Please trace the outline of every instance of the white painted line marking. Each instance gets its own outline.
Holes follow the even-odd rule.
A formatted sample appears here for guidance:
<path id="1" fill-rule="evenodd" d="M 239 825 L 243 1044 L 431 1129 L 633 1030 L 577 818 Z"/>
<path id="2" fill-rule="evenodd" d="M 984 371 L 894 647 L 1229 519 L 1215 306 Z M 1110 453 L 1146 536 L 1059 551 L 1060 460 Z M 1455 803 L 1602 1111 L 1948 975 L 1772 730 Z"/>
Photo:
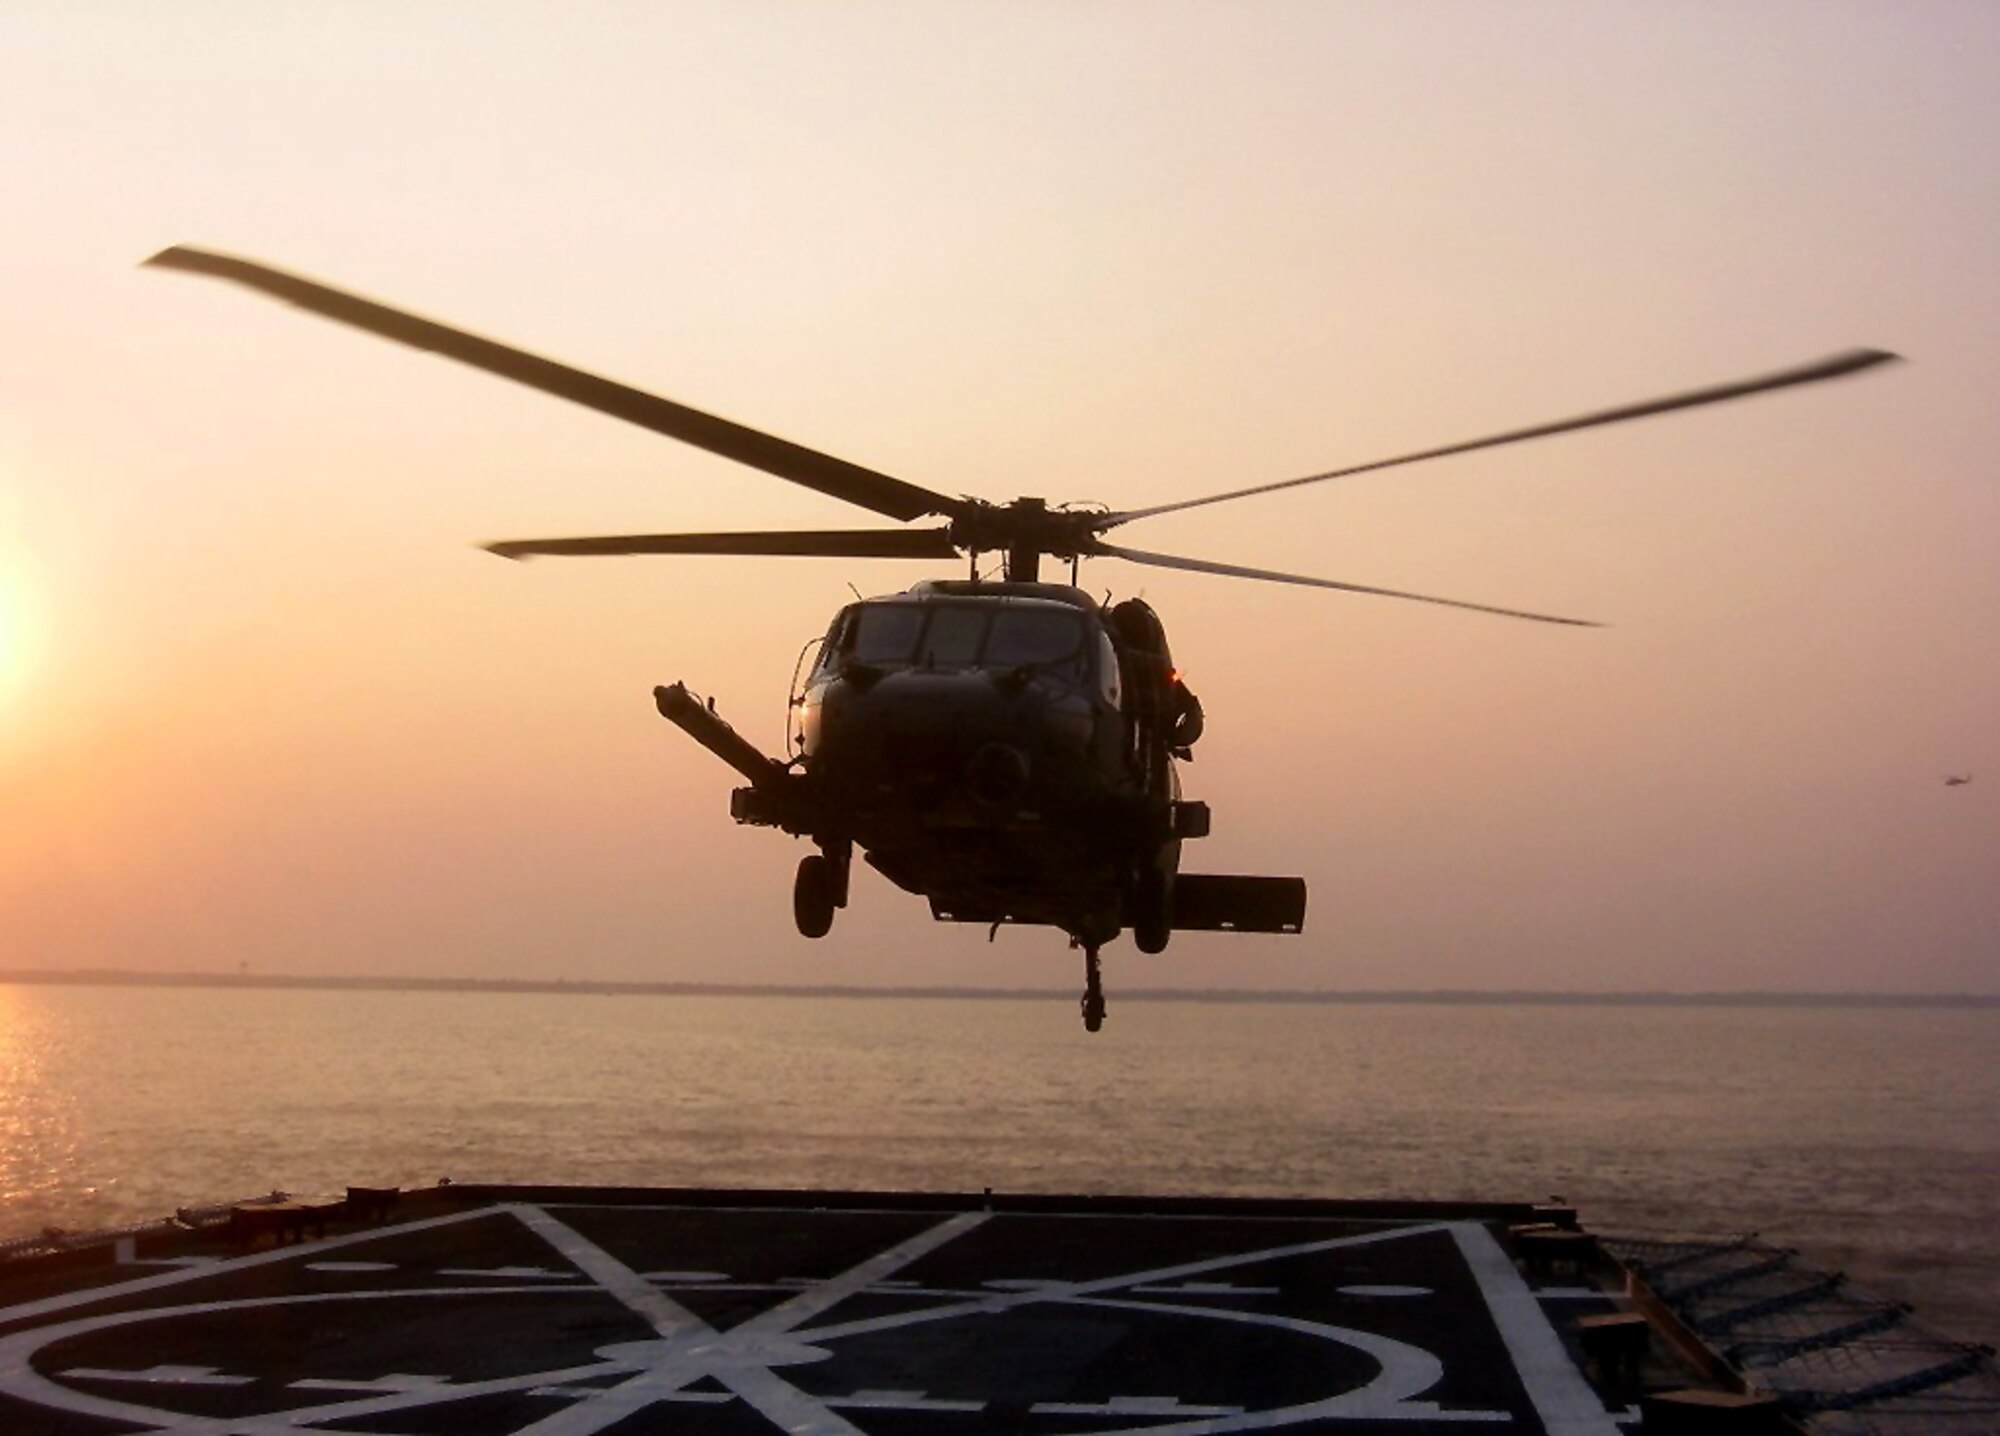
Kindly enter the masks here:
<path id="1" fill-rule="evenodd" d="M 670 1339 L 684 1334 L 695 1333 L 712 1337 L 717 1333 L 708 1324 L 658 1290 L 637 1273 L 574 1230 L 537 1208 L 514 1206 L 506 1209 L 597 1285 L 646 1320 L 659 1336 Z"/>
<path id="2" fill-rule="evenodd" d="M 291 1389 L 395 1393 L 435 1391 L 450 1385 L 450 1378 L 445 1376 L 393 1373 L 375 1379 L 305 1378 L 288 1383 Z"/>
<path id="3" fill-rule="evenodd" d="M 1049 1292 L 1065 1290 L 1072 1284 L 1064 1279 L 1052 1278 L 1002 1278 L 985 1281 L 982 1285 L 993 1290 L 1011 1292 Z"/>
<path id="4" fill-rule="evenodd" d="M 1451 1231 L 1452 1223 L 1428 1223 L 1411 1226 L 1379 1229 L 1358 1234 L 1217 1257 L 1166 1267 L 1077 1282 L 1035 1282 L 1031 1288 L 1013 1284 L 1004 1294 L 832 1325 L 803 1333 L 812 1339 L 822 1341 L 963 1315 L 997 1313 L 1041 1301 L 1062 1301 L 1144 1285 L 1158 1285 L 1234 1268 Z M 1203 1315 L 1216 1314 L 1204 1308 Z"/>
<path id="5" fill-rule="evenodd" d="M 728 1281 L 728 1274 L 716 1272 L 690 1271 L 659 1271 L 644 1274 L 646 1280 L 664 1284 L 694 1284 Z"/>
<path id="6" fill-rule="evenodd" d="M 1047 1402 L 1030 1406 L 1030 1414 L 1073 1415 L 1226 1417 L 1242 1415 L 1244 1407 L 1183 1405 L 1177 1396 L 1126 1396 L 1120 1395 L 1099 1404 Z"/>
<path id="7" fill-rule="evenodd" d="M 397 1264 L 385 1262 L 357 1261 L 319 1261 L 306 1263 L 306 1269 L 316 1271 L 334 1273 L 375 1273 L 397 1270 Z"/>
<path id="8" fill-rule="evenodd" d="M 734 1329 L 740 1333 L 792 1331 L 853 1295 L 936 1250 L 989 1220 L 988 1213 L 966 1212 L 953 1217 L 867 1259 L 841 1275 L 825 1281 Z"/>
<path id="9" fill-rule="evenodd" d="M 833 1337 L 1044 1303 L 1107 1308 L 1155 1317 L 1163 1313 L 1281 1328 L 1363 1350 L 1383 1367 L 1374 1381 L 1326 1400 L 1270 1411 L 1180 1406 L 1178 1398 L 1112 1397 L 1099 1413 L 1151 1418 L 1131 1428 L 1131 1436 L 1210 1436 L 1210 1432 L 1259 1431 L 1320 1419 L 1506 1421 L 1506 1411 L 1447 1411 L 1417 1398 L 1442 1376 L 1441 1363 L 1428 1351 L 1364 1332 L 1213 1306 L 1117 1300 L 1095 1295 L 1157 1283 L 1189 1296 L 1229 1284 L 1187 1281 L 1193 1276 L 1321 1252 L 1449 1232 L 1456 1240 L 1553 1436 L 1592 1436 L 1617 1429 L 1598 1406 L 1595 1423 L 1561 1424 L 1550 1416 L 1552 1387 L 1526 1369 L 1516 1341 L 1539 1339 L 1510 1329 L 1501 1308 L 1516 1295 L 1545 1341 L 1562 1350 L 1534 1298 L 1485 1229 L 1474 1223 L 1438 1223 L 1386 1229 L 1082 1282 L 1033 1282 L 917 1310 L 907 1317 L 800 1329 L 853 1294 L 880 1288 L 892 1273 L 988 1219 L 988 1213 L 966 1213 L 873 1257 L 826 1284 L 816 1283 L 741 1327 L 720 1333 L 664 1296 L 651 1282 L 536 1207 L 499 1207 L 265 1253 L 223 1264 L 233 1272 L 403 1231 L 508 1213 L 545 1238 L 578 1269 L 653 1325 L 661 1339 L 604 1349 L 601 1364 L 373 1397 L 245 1418 L 205 1418 L 114 1402 L 50 1382 L 31 1369 L 30 1358 L 54 1342 L 90 1332 L 202 1313 L 337 1301 L 540 1292 L 553 1296 L 594 1294 L 582 1284 L 328 1293 L 117 1313 L 0 1338 L 0 1390 L 42 1404 L 200 1436 L 298 1436 L 300 1428 L 501 1392 L 539 1391 L 577 1402 L 528 1429 L 544 1436 L 590 1436 L 654 1401 L 729 1401 L 726 1394 L 683 1389 L 707 1374 L 794 1436 L 860 1436 L 831 1406 L 925 1398 L 917 1392 L 862 1390 L 850 1398 L 816 1398 L 782 1380 L 773 1367 L 822 1359 Z M 203 1272 L 180 1271 L 14 1309 L 61 1309 L 192 1279 Z M 984 1409 L 983 1404 L 943 1402 L 928 1409 Z M 1498 1256 L 1506 1274 L 1482 1268 L 1481 1258 Z M 1562 1357 L 1562 1372 L 1579 1388 L 1582 1380 Z M 624 1377 L 614 1386 L 577 1383 Z"/>
<path id="10" fill-rule="evenodd" d="M 663 1338 L 657 1348 L 627 1357 L 628 1348 L 617 1348 L 619 1359 L 642 1359 L 646 1366 L 636 1375 L 524 1429 L 518 1436 L 590 1436 L 703 1377 L 711 1375 L 792 1436 L 862 1436 L 824 1403 L 780 1378 L 773 1367 L 825 1357 L 823 1349 L 783 1338 L 788 1331 L 985 1220 L 984 1214 L 965 1213 L 868 1259 L 847 1272 L 807 1290 L 727 1332 L 719 1332 L 671 1300 L 653 1284 L 541 1208 L 511 1207 L 519 1218 L 600 1287 L 646 1319 Z"/>
<path id="11" fill-rule="evenodd" d="M 182 1436 L 294 1436 L 303 1427 L 524 1390 L 575 1390 L 579 1404 L 531 1427 L 538 1432 L 596 1432 L 655 1399 L 726 1403 L 725 1392 L 687 1392 L 681 1387 L 711 1374 L 795 1436 L 860 1436 L 855 1428 L 771 1372 L 771 1364 L 824 1357 L 822 1350 L 777 1337 L 985 1220 L 987 1215 L 964 1213 L 757 1317 L 755 1332 L 717 1332 L 595 1244 L 533 1207 L 497 1206 L 217 1262 L 216 1271 L 250 1270 L 386 1236 L 508 1215 L 538 1233 L 604 1291 L 645 1317 L 677 1352 L 671 1365 L 635 1373 L 629 1362 L 608 1362 L 436 1388 L 430 1386 L 260 1416 L 205 1418 L 127 1404 L 56 1385 L 31 1367 L 33 1352 L 74 1335 L 189 1316 L 328 1302 L 559 1292 L 588 1295 L 587 1286 L 470 1286 L 309 1294 L 122 1312 L 17 1333 L 0 1341 L 0 1390 L 57 1410 L 100 1415 L 160 1431 L 162 1420 Z M 5 1318 L 29 1318 L 127 1294 L 172 1287 L 208 1273 L 206 1266 L 10 1307 Z M 567 1383 L 605 1376 L 631 1378 L 616 1386 L 571 1386 Z M 546 1268 L 501 1268 L 526 1272 L 546 1283 Z"/>
<path id="12" fill-rule="evenodd" d="M 122 1370 L 82 1367 L 65 1370 L 60 1374 L 66 1379 L 83 1379 L 127 1383 L 202 1386 L 236 1386 L 254 1384 L 257 1378 L 219 1374 L 216 1368 L 207 1366 L 157 1365 L 143 1370 Z"/>
<path id="13" fill-rule="evenodd" d="M 987 1403 L 981 1401 L 935 1400 L 927 1398 L 921 1390 L 861 1389 L 849 1396 L 824 1398 L 827 1405 L 833 1407 L 886 1410 L 975 1413 L 985 1410 Z"/>
<path id="14" fill-rule="evenodd" d="M 1240 1286 L 1229 1283 L 1187 1282 L 1170 1285 L 1151 1285 L 1132 1288 L 1133 1294 L 1192 1296 L 1227 1296 L 1232 1297 L 1278 1295 L 1282 1289 L 1274 1286 Z"/>
<path id="15" fill-rule="evenodd" d="M 1337 1287 L 1337 1292 L 1342 1295 L 1375 1298 L 1397 1298 L 1431 1296 L 1435 1294 L 1434 1289 L 1421 1286 L 1384 1284 L 1380 1285 L 1352 1285 Z"/>
<path id="16" fill-rule="evenodd" d="M 243 1257 L 173 1271 L 0 1308 L 0 1324 L 10 1324 L 84 1306 L 173 1287 L 220 1272 L 239 1272 L 389 1237 L 440 1228 L 505 1214 L 505 1209 L 488 1207 L 291 1246 Z"/>
<path id="17" fill-rule="evenodd" d="M 1570 1359 L 1532 1291 L 1490 1231 L 1480 1223 L 1452 1223 L 1452 1233 L 1471 1270 L 1531 1400 L 1551 1436 L 1616 1436 L 1617 1425 Z"/>
<path id="18" fill-rule="evenodd" d="M 1145 1436 L 1209 1436 L 1213 1433 L 1267 1429 L 1328 1417 L 1483 1422 L 1511 1420 L 1509 1413 L 1498 1411 L 1445 1411 L 1433 1403 L 1410 1399 L 1433 1387 L 1442 1374 L 1441 1364 L 1429 1352 L 1371 1334 L 1256 1313 L 1088 1298 L 1087 1291 L 1111 1290 L 1283 1258 L 1451 1231 L 1453 1224 L 1439 1223 L 1385 1230 L 1183 1264 L 1179 1266 L 1080 1283 L 1038 1284 L 1031 1290 L 928 1308 L 909 1314 L 918 1321 L 944 1320 L 956 1315 L 1001 1310 L 1038 1301 L 1066 1302 L 1154 1314 L 1162 1312 L 1280 1327 L 1361 1348 L 1375 1358 L 1384 1370 L 1369 1386 L 1324 1401 L 1272 1411 L 1240 1413 L 1132 1428 Z M 814 1409 L 830 1420 L 829 1402 L 815 1402 L 794 1388 L 784 1387 L 801 1402 L 796 1414 L 759 1405 L 766 1415 L 802 1436 L 826 1430 L 814 1417 Z M 828 1304 L 825 1293 L 806 1292 L 760 1319 L 775 1329 L 796 1330 L 807 1306 Z M 856 1269 L 849 1277 L 865 1282 L 867 1267 L 885 1264 L 894 1254 L 907 1261 L 957 1232 L 936 1231 Z M 821 1343 L 836 1336 L 909 1324 L 906 1319 L 887 1318 L 798 1332 Z M 545 1436 L 569 1436 L 572 1431 L 602 1431 L 603 1423 L 575 1428 L 544 1423 L 537 1429 Z M 714 1373 L 739 1392 L 741 1370 Z"/>
<path id="19" fill-rule="evenodd" d="M 1382 1369 L 1370 1383 L 1322 1400 L 1280 1408 L 1131 1429 L 1146 1436 L 1216 1436 L 1220 1433 L 1271 1428 L 1325 1419 L 1511 1422 L 1511 1412 L 1487 1410 L 1448 1410 L 1433 1402 L 1416 1399 L 1443 1379 L 1443 1364 L 1432 1352 L 1374 1333 L 1284 1316 L 1200 1306 L 1172 1306 L 1149 1302 L 1087 1298 L 1075 1300 L 1074 1305 L 1134 1312 L 1174 1314 L 1283 1330 L 1356 1348 L 1375 1360 Z M 1099 1436 L 1125 1436 L 1107 1431 Z"/>
<path id="20" fill-rule="evenodd" d="M 771 1366 L 824 1357 L 823 1349 L 781 1339 L 784 1334 L 987 1220 L 985 1212 L 965 1212 L 886 1250 L 725 1332 L 717 1332 L 674 1304 L 629 1268 L 545 1212 L 522 1207 L 522 1219 L 612 1295 L 650 1319 L 646 1297 L 663 1303 L 695 1327 L 661 1331 L 669 1340 L 649 1369 L 603 1393 L 525 1429 L 520 1436 L 578 1436 L 599 1431 L 702 1376 L 712 1376 L 793 1436 L 861 1436 L 828 1405 L 776 1375 Z M 688 1341 L 696 1328 L 709 1339 Z"/>
<path id="21" fill-rule="evenodd" d="M 559 1385 L 535 1387 L 526 1393 L 531 1396 L 550 1397 L 579 1401 L 601 1395 L 610 1388 Z M 738 1399 L 731 1392 L 702 1392 L 681 1390 L 661 1394 L 654 1399 L 662 1401 L 686 1404 L 724 1404 Z"/>
<path id="22" fill-rule="evenodd" d="M 438 1269 L 437 1275 L 445 1277 L 466 1278 L 490 1278 L 510 1280 L 536 1280 L 567 1281 L 574 1280 L 578 1273 L 533 1266 L 505 1266 L 473 1269 L 461 1268 Z"/>
<path id="23" fill-rule="evenodd" d="M 155 1430 L 167 1429 L 179 1436 L 295 1436 L 301 1426 L 436 1404 L 439 1398 L 431 1392 L 405 1393 L 307 1407 L 260 1417 L 206 1418 L 125 1402 L 60 1385 L 32 1367 L 35 1353 L 70 1338 L 195 1316 L 263 1312 L 271 1309 L 348 1302 L 400 1301 L 534 1293 L 539 1296 L 585 1294 L 585 1287 L 485 1287 L 358 1291 L 241 1299 L 117 1312 L 19 1331 L 0 1339 L 0 1392 L 33 1404 L 77 1414 L 101 1416 Z M 537 1386 L 626 1374 L 626 1368 L 599 1363 L 453 1386 L 449 1400 L 515 1392 Z M 241 1259 L 242 1266 L 264 1266 L 264 1257 Z"/>

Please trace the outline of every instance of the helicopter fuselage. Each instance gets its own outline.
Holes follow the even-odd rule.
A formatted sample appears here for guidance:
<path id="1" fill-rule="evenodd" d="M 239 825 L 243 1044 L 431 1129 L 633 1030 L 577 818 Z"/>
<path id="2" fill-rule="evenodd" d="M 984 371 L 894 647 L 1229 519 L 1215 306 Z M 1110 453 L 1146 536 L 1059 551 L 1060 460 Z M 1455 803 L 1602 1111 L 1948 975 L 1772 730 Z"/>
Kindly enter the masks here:
<path id="1" fill-rule="evenodd" d="M 1182 843 L 1210 830 L 1207 805 L 1181 799 L 1176 762 L 1188 759 L 1202 729 L 1201 707 L 1173 667 L 1160 619 L 1142 600 L 1103 606 L 1078 589 L 1052 583 L 923 582 L 906 592 L 857 602 L 840 610 L 795 677 L 790 762 L 765 757 L 680 684 L 654 690 L 662 713 L 751 780 L 732 795 L 733 818 L 812 839 L 818 850 L 801 861 L 794 889 L 794 915 L 804 936 L 823 937 L 846 902 L 854 853 L 904 890 L 925 898 L 940 921 L 1055 926 L 1085 950 L 1089 981 L 1084 1006 L 1087 1026 L 1102 1022 L 1096 951 L 1128 928 L 1141 952 L 1162 952 L 1175 929 L 1296 933 L 1302 929 L 1306 896 L 1302 879 L 1180 873 Z"/>
<path id="2" fill-rule="evenodd" d="M 836 616 L 797 695 L 797 766 L 820 817 L 812 836 L 824 847 L 851 840 L 891 882 L 929 899 L 936 916 L 964 921 L 1045 923 L 1083 937 L 1108 938 L 1128 922 L 1129 895 L 1141 872 L 1175 873 L 1181 845 L 1173 823 L 1179 788 L 1171 755 L 1143 715 L 1164 709 L 1164 695 L 1138 691 L 1173 684 L 1164 646 L 1150 655 L 1121 640 L 1109 613 L 1079 590 L 1052 584 L 923 583 L 908 592 L 849 605 Z"/>

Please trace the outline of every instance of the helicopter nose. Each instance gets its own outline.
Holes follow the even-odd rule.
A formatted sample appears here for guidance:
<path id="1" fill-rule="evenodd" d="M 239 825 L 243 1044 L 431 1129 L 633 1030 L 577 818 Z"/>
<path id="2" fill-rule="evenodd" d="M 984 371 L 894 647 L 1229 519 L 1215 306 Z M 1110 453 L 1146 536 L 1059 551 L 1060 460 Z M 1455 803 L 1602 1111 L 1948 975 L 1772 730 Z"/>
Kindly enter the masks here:
<path id="1" fill-rule="evenodd" d="M 1013 810 L 1028 789 L 1031 773 L 1029 757 L 1017 747 L 999 743 L 989 743 L 977 750 L 965 768 L 965 788 L 975 803 L 990 809 Z"/>

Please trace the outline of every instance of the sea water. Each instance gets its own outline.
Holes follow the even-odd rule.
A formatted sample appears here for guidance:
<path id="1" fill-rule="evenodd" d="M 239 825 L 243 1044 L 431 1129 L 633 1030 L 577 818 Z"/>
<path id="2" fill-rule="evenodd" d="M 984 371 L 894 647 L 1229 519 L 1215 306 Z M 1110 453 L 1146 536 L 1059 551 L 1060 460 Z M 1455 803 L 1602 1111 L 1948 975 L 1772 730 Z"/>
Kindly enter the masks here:
<path id="1" fill-rule="evenodd" d="M 1072 1000 L 564 994 L 0 985 L 0 1238 L 56 1225 L 90 1230 L 265 1191 L 453 1181 L 1536 1200 L 1560 1194 L 1597 1230 L 1638 1235 L 1760 1233 L 1969 1341 L 2000 1338 L 2000 1008 L 1125 1001 L 1096 1037 L 1081 1032 Z"/>

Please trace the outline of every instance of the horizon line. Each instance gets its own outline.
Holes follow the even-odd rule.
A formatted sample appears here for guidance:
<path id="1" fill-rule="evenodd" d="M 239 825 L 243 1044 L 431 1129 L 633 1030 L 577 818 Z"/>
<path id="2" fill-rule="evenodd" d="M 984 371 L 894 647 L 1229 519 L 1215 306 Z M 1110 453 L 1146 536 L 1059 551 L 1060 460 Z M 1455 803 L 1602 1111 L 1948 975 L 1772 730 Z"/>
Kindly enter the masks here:
<path id="1" fill-rule="evenodd" d="M 760 984 L 654 980 L 352 974 L 293 974 L 188 970 L 157 972 L 110 968 L 0 969 L 0 985 L 49 985 L 321 990 L 439 991 L 574 995 L 644 995 L 982 1000 L 1075 999 L 1068 988 L 1013 988 L 924 985 Z M 1139 987 L 1119 990 L 1120 1000 L 1228 1003 L 1428 1003 L 1446 1005 L 1639 1005 L 1919 1007 L 1965 1005 L 2000 1008 L 2000 993 L 1742 989 L 1536 989 L 1532 988 L 1292 989 Z"/>

